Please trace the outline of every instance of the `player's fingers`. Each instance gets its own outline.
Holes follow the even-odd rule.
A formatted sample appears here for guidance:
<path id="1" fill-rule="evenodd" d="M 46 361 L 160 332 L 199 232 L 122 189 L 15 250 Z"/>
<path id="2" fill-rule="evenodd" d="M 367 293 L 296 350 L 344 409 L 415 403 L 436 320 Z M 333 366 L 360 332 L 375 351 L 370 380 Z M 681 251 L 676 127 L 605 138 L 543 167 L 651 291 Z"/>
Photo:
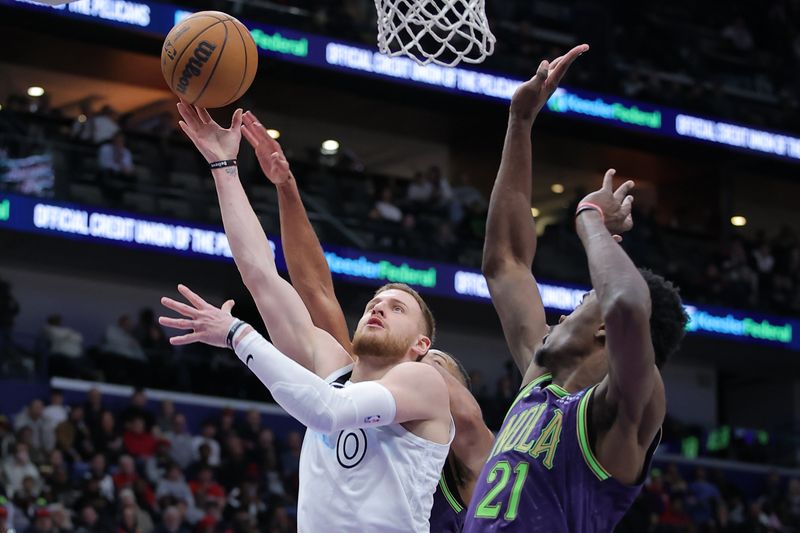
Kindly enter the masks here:
<path id="1" fill-rule="evenodd" d="M 189 104 L 182 100 L 177 104 L 177 108 L 181 116 L 187 124 L 189 126 L 194 130 L 198 128 L 201 124 L 194 109 Z"/>
<path id="2" fill-rule="evenodd" d="M 571 65 L 580 55 L 589 50 L 589 46 L 585 44 L 576 46 L 559 59 L 558 63 L 555 67 L 551 67 L 553 71 L 552 74 L 557 83 L 561 80 Z"/>
<path id="3" fill-rule="evenodd" d="M 234 113 L 232 120 L 230 130 L 235 131 L 240 130 L 242 126 L 242 118 L 243 110 L 239 107 Z"/>
<path id="4" fill-rule="evenodd" d="M 200 336 L 197 332 L 174 337 L 169 339 L 170 344 L 176 346 L 189 344 L 200 341 Z"/>
<path id="5" fill-rule="evenodd" d="M 195 293 L 185 285 L 179 284 L 177 288 L 180 293 L 193 305 L 198 309 L 206 307 L 212 307 L 204 299 Z"/>
<path id="6" fill-rule="evenodd" d="M 196 144 L 196 138 L 193 130 L 183 121 L 179 121 L 179 126 L 190 139 L 190 140 Z"/>
<path id="7" fill-rule="evenodd" d="M 231 299 L 232 300 L 228 300 L 221 306 L 221 310 L 225 312 L 230 313 L 233 308 L 235 305 L 235 301 Z"/>
<path id="8" fill-rule="evenodd" d="M 241 130 L 243 135 L 248 142 L 253 148 L 257 149 L 260 145 L 260 140 L 253 130 L 253 128 L 248 126 L 247 124 L 243 124 Z"/>
<path id="9" fill-rule="evenodd" d="M 195 318 L 199 315 L 197 309 L 191 307 L 181 302 L 179 302 L 168 297 L 162 297 L 161 302 L 164 306 L 176 312 L 191 318 Z"/>
<path id="10" fill-rule="evenodd" d="M 217 124 L 214 120 L 209 113 L 205 107 L 194 106 L 194 108 L 200 121 L 204 124 L 212 124 L 216 125 Z"/>
<path id="11" fill-rule="evenodd" d="M 613 193 L 613 179 L 616 173 L 615 169 L 610 169 L 606 171 L 604 176 L 602 188 L 608 191 Z"/>
<path id="12" fill-rule="evenodd" d="M 617 201 L 622 202 L 629 196 L 630 191 L 634 188 L 635 184 L 633 180 L 627 180 L 614 192 L 614 196 Z"/>
<path id="13" fill-rule="evenodd" d="M 192 321 L 186 319 L 182 319 L 163 316 L 160 316 L 158 322 L 163 326 L 176 329 L 181 329 L 185 330 L 190 329 L 194 329 L 192 325 Z"/>
<path id="14" fill-rule="evenodd" d="M 249 126 L 258 121 L 257 116 L 256 118 L 255 114 L 248 110 L 248 111 L 243 114 L 243 121 L 245 125 Z"/>
<path id="15" fill-rule="evenodd" d="M 550 64 L 547 60 L 543 60 L 540 64 L 534 77 L 534 79 L 538 78 L 542 80 L 546 79 L 548 77 Z"/>

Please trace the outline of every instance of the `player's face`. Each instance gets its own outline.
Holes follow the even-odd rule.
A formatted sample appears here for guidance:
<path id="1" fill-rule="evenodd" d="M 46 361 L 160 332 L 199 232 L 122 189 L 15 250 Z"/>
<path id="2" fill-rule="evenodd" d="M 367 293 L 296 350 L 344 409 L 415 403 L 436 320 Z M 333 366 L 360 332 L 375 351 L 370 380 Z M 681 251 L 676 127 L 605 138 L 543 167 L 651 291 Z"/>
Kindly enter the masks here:
<path id="1" fill-rule="evenodd" d="M 427 353 L 420 361 L 427 364 L 441 367 L 461 383 L 464 384 L 464 379 L 458 366 L 453 357 L 445 352 L 431 348 Z"/>
<path id="2" fill-rule="evenodd" d="M 424 336 L 422 311 L 416 300 L 409 294 L 404 291 L 389 289 L 375 296 L 367 305 L 364 313 L 359 322 L 353 341 L 353 350 L 356 355 L 368 355 L 401 358 Z"/>
<path id="3" fill-rule="evenodd" d="M 562 315 L 557 325 L 551 326 L 535 356 L 536 363 L 547 368 L 556 365 L 561 358 L 583 357 L 589 354 L 594 350 L 598 331 L 602 325 L 602 319 L 599 302 L 594 291 L 589 291 L 584 297 L 581 303 L 567 316 Z"/>

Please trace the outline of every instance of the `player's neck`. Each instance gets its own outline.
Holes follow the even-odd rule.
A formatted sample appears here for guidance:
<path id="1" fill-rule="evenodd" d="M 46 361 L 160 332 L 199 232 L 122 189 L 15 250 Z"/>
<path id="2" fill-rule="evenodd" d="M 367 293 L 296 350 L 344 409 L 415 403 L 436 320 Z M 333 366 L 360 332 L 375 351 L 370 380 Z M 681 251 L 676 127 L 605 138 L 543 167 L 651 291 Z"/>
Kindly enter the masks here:
<path id="1" fill-rule="evenodd" d="M 563 366 L 551 369 L 553 383 L 561 386 L 568 391 L 572 393 L 577 392 L 594 385 L 600 382 L 608 371 L 607 365 L 607 361 L 599 351 L 583 359 L 577 359 Z"/>
<path id="2" fill-rule="evenodd" d="M 391 368 L 404 361 L 401 360 L 391 359 L 379 356 L 358 356 L 354 364 L 352 375 L 350 381 L 354 382 L 380 380 Z"/>

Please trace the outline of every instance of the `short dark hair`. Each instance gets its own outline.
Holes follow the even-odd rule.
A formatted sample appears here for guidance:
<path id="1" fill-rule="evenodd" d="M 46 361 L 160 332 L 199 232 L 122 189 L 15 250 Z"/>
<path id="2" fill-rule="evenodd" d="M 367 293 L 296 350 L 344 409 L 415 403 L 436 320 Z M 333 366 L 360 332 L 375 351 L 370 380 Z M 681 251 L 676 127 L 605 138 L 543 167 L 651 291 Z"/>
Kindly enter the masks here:
<path id="1" fill-rule="evenodd" d="M 434 317 L 430 309 L 418 292 L 408 285 L 403 283 L 389 283 L 376 290 L 374 297 L 388 290 L 399 290 L 410 294 L 417 302 L 422 311 L 425 325 L 425 335 L 431 340 L 431 344 L 433 344 L 435 337 L 435 331 L 436 327 Z"/>
<path id="2" fill-rule="evenodd" d="M 455 364 L 461 376 L 461 382 L 468 390 L 472 391 L 472 386 L 470 374 L 459 359 L 449 352 L 433 348 L 427 353 L 434 350 L 451 358 Z M 418 360 L 419 361 L 426 356 L 422 355 Z"/>
<path id="3" fill-rule="evenodd" d="M 654 347 L 656 366 L 661 369 L 668 359 L 677 351 L 684 336 L 688 319 L 681 300 L 679 289 L 669 281 L 647 269 L 640 269 L 640 272 L 647 284 L 650 292 L 651 308 L 650 326 L 652 343 Z"/>

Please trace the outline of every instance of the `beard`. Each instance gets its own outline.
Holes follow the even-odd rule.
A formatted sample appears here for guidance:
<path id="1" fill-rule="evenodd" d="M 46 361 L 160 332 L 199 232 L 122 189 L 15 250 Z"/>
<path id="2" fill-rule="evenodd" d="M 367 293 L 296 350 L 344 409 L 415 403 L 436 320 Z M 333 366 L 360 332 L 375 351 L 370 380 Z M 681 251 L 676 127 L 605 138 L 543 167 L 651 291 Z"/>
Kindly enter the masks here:
<path id="1" fill-rule="evenodd" d="M 356 332 L 352 344 L 352 348 L 353 354 L 360 357 L 365 356 L 369 356 L 395 360 L 403 359 L 411 345 L 411 341 L 409 340 L 393 336 L 386 330 L 373 331 L 362 328 Z"/>

